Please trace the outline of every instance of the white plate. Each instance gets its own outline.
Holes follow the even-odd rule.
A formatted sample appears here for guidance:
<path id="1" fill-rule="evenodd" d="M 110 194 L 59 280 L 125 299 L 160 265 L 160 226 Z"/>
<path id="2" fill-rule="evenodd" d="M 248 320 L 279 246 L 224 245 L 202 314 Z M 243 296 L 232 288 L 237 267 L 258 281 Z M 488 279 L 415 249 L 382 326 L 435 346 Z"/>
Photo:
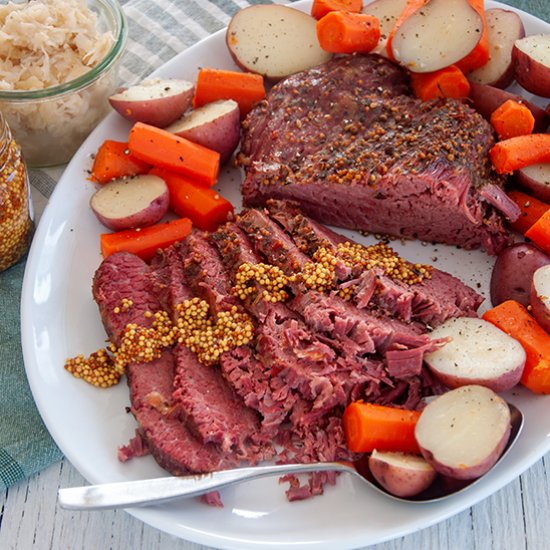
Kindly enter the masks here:
<path id="1" fill-rule="evenodd" d="M 104 345 L 105 335 L 90 291 L 92 276 L 101 261 L 97 235 L 103 230 L 87 206 L 94 187 L 86 178 L 91 155 L 106 138 L 125 140 L 130 126 L 117 115 L 112 113 L 89 137 L 65 171 L 44 213 L 31 249 L 24 280 L 22 306 L 22 341 L 27 375 L 39 410 L 50 432 L 65 455 L 89 482 L 98 483 L 167 475 L 149 456 L 122 464 L 116 459 L 117 447 L 133 436 L 137 424 L 125 408 L 129 403 L 126 383 L 107 390 L 98 390 L 74 378 L 63 370 L 64 359 L 79 353 L 89 353 Z M 329 487 L 323 497 L 295 503 L 286 503 L 283 487 L 274 479 L 245 484 L 223 491 L 224 509 L 212 508 L 195 501 L 130 510 L 134 516 L 155 527 L 187 540 L 222 548 L 254 549 L 265 548 L 286 548 L 289 543 L 295 548 L 354 548 L 401 536 L 445 519 L 485 498 L 518 476 L 550 449 L 550 397 L 535 396 L 520 388 L 506 397 L 523 409 L 526 419 L 524 432 L 511 453 L 474 488 L 438 504 L 403 504 L 387 499 L 346 475 L 340 476 L 336 487 Z M 457 275 L 486 294 L 492 260 L 479 251 L 469 253 L 445 246 L 432 247 L 411 242 L 396 247 L 408 259 L 428 262 L 437 257 L 436 265 Z M 235 69 L 224 43 L 224 32 L 219 32 L 167 62 L 157 74 L 194 80 L 199 65 Z M 238 172 L 225 169 L 222 173 L 219 188 L 235 204 L 240 204 Z M 527 14 L 522 15 L 528 33 L 550 31 L 549 25 Z M 309 9 L 310 2 L 299 2 L 294 6 Z"/>

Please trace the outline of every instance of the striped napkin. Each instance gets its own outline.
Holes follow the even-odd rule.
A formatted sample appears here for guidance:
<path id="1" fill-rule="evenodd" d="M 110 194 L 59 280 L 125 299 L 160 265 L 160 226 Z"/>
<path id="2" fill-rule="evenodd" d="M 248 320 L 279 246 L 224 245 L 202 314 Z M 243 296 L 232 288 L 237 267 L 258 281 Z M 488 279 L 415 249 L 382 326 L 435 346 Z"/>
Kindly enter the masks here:
<path id="1" fill-rule="evenodd" d="M 2 316 L 0 323 L 0 490 L 33 475 L 49 465 L 61 459 L 62 455 L 45 428 L 36 409 L 25 375 L 20 342 L 19 307 L 24 264 L 24 259 L 19 264 L 0 274 L 0 309 Z M 267 0 L 150 0 L 121 0 L 129 25 L 129 39 L 121 70 L 121 82 L 128 84 L 137 82 L 177 54 L 198 41 L 227 25 L 231 15 L 239 9 L 251 4 L 272 3 Z M 37 217 L 41 213 L 63 171 L 61 167 L 44 170 L 32 170 L 30 174 L 33 201 Z M 507 0 L 508 3 L 540 17 L 546 21 L 550 21 L 550 3 L 546 0 Z M 285 0 L 278 0 L 274 3 L 286 3 Z"/>

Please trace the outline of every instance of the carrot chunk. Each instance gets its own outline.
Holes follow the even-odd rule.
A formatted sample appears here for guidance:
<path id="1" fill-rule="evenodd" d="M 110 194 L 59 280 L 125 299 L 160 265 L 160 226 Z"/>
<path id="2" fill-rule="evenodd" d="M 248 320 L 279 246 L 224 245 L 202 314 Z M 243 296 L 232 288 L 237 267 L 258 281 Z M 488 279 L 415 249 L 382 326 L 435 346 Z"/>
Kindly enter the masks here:
<path id="1" fill-rule="evenodd" d="M 550 205 L 520 191 L 512 190 L 507 193 L 510 198 L 518 205 L 521 211 L 520 215 L 516 221 L 509 224 L 514 230 L 524 234 L 550 209 Z"/>
<path id="2" fill-rule="evenodd" d="M 361 12 L 362 8 L 362 0 L 314 0 L 312 5 L 311 12 L 310 12 L 313 18 L 320 19 L 330 12 L 337 11 L 341 11 L 355 13 Z"/>
<path id="3" fill-rule="evenodd" d="M 483 66 L 490 60 L 490 53 L 485 14 L 485 4 L 484 0 L 467 0 L 470 4 L 479 14 L 482 20 L 481 38 L 475 48 L 465 57 L 456 63 L 457 67 L 465 73 L 467 73 Z"/>
<path id="4" fill-rule="evenodd" d="M 162 178 L 168 186 L 170 194 L 170 207 L 178 216 L 190 218 L 194 226 L 202 230 L 213 231 L 222 223 L 227 221 L 229 215 L 233 213 L 233 205 L 213 189 L 200 184 L 182 175 L 164 169 L 154 168 L 150 173 Z"/>
<path id="5" fill-rule="evenodd" d="M 239 106 L 241 117 L 244 117 L 253 107 L 258 102 L 266 96 L 263 77 L 257 74 L 208 68 L 201 68 L 198 74 L 193 102 L 193 107 L 196 108 L 208 103 L 218 100 L 225 99 L 231 99 L 237 102 Z"/>
<path id="6" fill-rule="evenodd" d="M 164 223 L 137 229 L 133 229 L 112 233 L 100 234 L 100 243 L 103 259 L 116 252 L 125 251 L 133 253 L 146 261 L 152 259 L 158 250 L 165 248 L 178 241 L 182 240 L 191 232 L 192 224 L 190 220 L 185 218 L 181 218 Z"/>
<path id="7" fill-rule="evenodd" d="M 159 128 L 138 122 L 130 129 L 129 144 L 129 150 L 138 158 L 155 166 L 170 169 L 176 172 L 184 174 L 208 185 L 212 185 L 217 181 L 220 159 L 219 153 Z"/>
<path id="8" fill-rule="evenodd" d="M 90 180 L 103 184 L 117 178 L 131 176 L 147 173 L 150 168 L 149 164 L 137 158 L 129 151 L 127 142 L 121 142 L 110 140 L 106 140 L 99 148 L 95 156 L 92 168 Z"/>
<path id="9" fill-rule="evenodd" d="M 547 253 L 550 253 L 550 210 L 548 210 L 525 232 L 525 236 L 530 239 Z"/>
<path id="10" fill-rule="evenodd" d="M 528 107 L 521 103 L 510 98 L 502 104 L 491 114 L 490 121 L 500 139 L 506 139 L 522 135 L 527 135 L 532 133 L 534 128 L 535 122 L 534 116 Z"/>
<path id="11" fill-rule="evenodd" d="M 430 73 L 411 73 L 411 84 L 414 94 L 420 99 L 424 101 L 437 98 L 458 98 L 467 97 L 470 91 L 470 83 L 460 69 L 455 65 L 450 66 Z"/>
<path id="12" fill-rule="evenodd" d="M 490 157 L 494 167 L 499 174 L 505 174 L 532 164 L 546 162 L 550 162 L 550 134 L 543 134 L 538 133 L 513 137 L 499 142 L 493 146 L 490 152 Z"/>
<path id="13" fill-rule="evenodd" d="M 346 407 L 343 416 L 343 425 L 348 448 L 354 452 L 370 452 L 376 449 L 380 451 L 389 451 L 421 453 L 415 437 L 414 432 L 420 413 L 416 411 L 404 410 L 396 408 L 361 402 L 354 402 Z"/>
<path id="14" fill-rule="evenodd" d="M 550 337 L 529 313 L 524 306 L 513 300 L 509 300 L 500 304 L 484 313 L 483 318 L 493 324 L 520 342 L 526 353 L 526 362 L 521 380 L 522 384 L 536 394 L 550 394 Z"/>
<path id="15" fill-rule="evenodd" d="M 333 53 L 367 53 L 376 47 L 380 38 L 380 28 L 378 19 L 371 15 L 356 13 L 349 13 L 341 11 L 332 11 L 319 20 L 316 27 L 318 40 L 320 45 L 323 50 Z"/>

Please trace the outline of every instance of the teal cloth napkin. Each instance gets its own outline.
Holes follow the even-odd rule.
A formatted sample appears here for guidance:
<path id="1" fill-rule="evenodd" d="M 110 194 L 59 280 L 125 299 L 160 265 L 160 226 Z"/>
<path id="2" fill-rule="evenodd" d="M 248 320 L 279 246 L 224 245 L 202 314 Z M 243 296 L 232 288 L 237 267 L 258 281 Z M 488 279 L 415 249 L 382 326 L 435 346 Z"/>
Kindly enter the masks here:
<path id="1" fill-rule="evenodd" d="M 23 259 L 19 264 L 0 274 L 0 486 L 1 490 L 30 476 L 61 459 L 62 455 L 48 433 L 37 411 L 25 376 L 20 339 L 20 302 L 24 263 Z M 182 50 L 226 25 L 234 12 L 248 4 L 269 3 L 265 0 L 252 0 L 248 3 L 240 0 L 121 0 L 129 25 L 129 40 L 121 71 L 121 80 L 127 83 L 138 81 Z M 30 177 L 34 195 L 46 202 L 55 186 L 56 176 L 47 171 L 31 171 Z M 533 14 L 546 21 L 550 21 L 550 2 L 546 0 L 504 0 L 509 4 Z"/>

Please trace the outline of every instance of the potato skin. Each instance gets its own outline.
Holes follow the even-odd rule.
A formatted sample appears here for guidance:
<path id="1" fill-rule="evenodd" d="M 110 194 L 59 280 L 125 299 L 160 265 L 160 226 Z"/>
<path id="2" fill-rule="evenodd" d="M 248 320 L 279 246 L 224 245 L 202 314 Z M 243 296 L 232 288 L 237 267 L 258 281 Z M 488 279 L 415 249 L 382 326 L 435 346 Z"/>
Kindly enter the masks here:
<path id="1" fill-rule="evenodd" d="M 140 122 L 163 128 L 169 125 L 179 118 L 183 113 L 191 107 L 194 94 L 194 86 L 189 82 L 187 88 L 175 94 L 166 94 L 164 86 L 169 87 L 171 81 L 157 80 L 148 85 L 151 91 L 152 97 L 139 99 L 131 98 L 131 91 L 136 88 L 141 88 L 142 85 L 121 90 L 109 98 L 109 103 L 121 116 L 132 122 Z M 124 94 L 129 94 L 129 98 L 123 98 Z"/>
<path id="2" fill-rule="evenodd" d="M 438 371 L 436 377 L 445 385 L 450 388 L 457 388 L 466 385 L 480 385 L 488 388 L 497 393 L 509 390 L 514 387 L 519 383 L 524 370 L 524 364 L 521 364 L 515 369 L 504 374 L 497 378 L 492 379 L 482 378 L 464 378 L 459 376 L 455 376 Z"/>
<path id="3" fill-rule="evenodd" d="M 512 58 L 515 78 L 520 85 L 528 91 L 536 95 L 543 97 L 550 97 L 550 67 L 547 66 L 535 60 L 516 46 L 513 47 L 512 54 Z"/>
<path id="4" fill-rule="evenodd" d="M 432 452 L 421 447 L 422 454 L 428 463 L 430 463 L 436 472 L 449 477 L 456 479 L 466 480 L 479 478 L 490 470 L 498 460 L 503 452 L 509 440 L 511 431 L 511 426 L 510 424 L 498 444 L 490 454 L 485 459 L 474 466 L 470 466 L 466 468 L 457 468 L 449 466 L 438 461 L 434 456 Z"/>
<path id="5" fill-rule="evenodd" d="M 478 478 L 487 472 L 498 460 L 509 441 L 511 430 L 511 414 L 507 403 L 493 391 L 485 387 L 474 385 L 469 385 L 444 393 L 432 401 L 423 409 L 415 428 L 415 436 L 424 459 L 439 473 L 452 478 L 465 480 Z"/>
<path id="6" fill-rule="evenodd" d="M 490 293 L 492 305 L 495 306 L 507 300 L 514 300 L 527 307 L 529 306 L 532 280 L 534 273 L 539 267 L 550 264 L 550 259 L 547 255 L 534 245 L 529 243 L 516 243 L 503 251 L 497 258 L 493 268 L 490 285 Z"/>
<path id="7" fill-rule="evenodd" d="M 427 464 L 425 469 L 421 469 L 412 467 L 407 463 L 405 454 L 401 464 L 391 463 L 385 460 L 383 456 L 389 453 L 379 453 L 380 457 L 375 453 L 369 457 L 368 463 L 370 471 L 379 484 L 390 493 L 399 497 L 410 497 L 419 494 L 430 486 L 437 475 L 436 471 Z M 392 453 L 390 454 L 397 455 L 403 453 Z"/>
<path id="8" fill-rule="evenodd" d="M 537 164 L 518 170 L 514 173 L 514 177 L 518 184 L 528 190 L 530 194 L 544 202 L 550 202 L 550 168 L 549 170 L 550 164 Z"/>
<path id="9" fill-rule="evenodd" d="M 138 196 L 130 190 L 124 188 L 140 181 L 153 178 L 159 180 L 156 176 L 144 175 L 124 180 L 114 180 L 100 188 L 90 199 L 90 207 L 100 222 L 106 227 L 114 231 L 119 231 L 152 225 L 160 221 L 168 211 L 170 198 L 169 191 L 163 180 L 164 190 L 149 201 L 143 201 L 141 204 L 137 203 L 131 204 L 130 201 L 141 200 L 134 197 Z M 104 208 L 112 201 L 119 201 L 115 212 L 112 208 Z M 125 211 L 133 212 L 125 215 Z"/>
<path id="10" fill-rule="evenodd" d="M 550 310 L 544 302 L 543 297 L 539 293 L 540 287 L 538 290 L 535 285 L 535 279 L 542 277 L 550 277 L 550 267 L 543 267 L 539 270 L 538 270 L 532 282 L 530 297 L 531 312 L 538 323 L 546 332 L 550 332 Z"/>
<path id="11" fill-rule="evenodd" d="M 235 102 L 235 108 L 208 122 L 182 131 L 175 131 L 171 129 L 177 126 L 177 122 L 166 129 L 172 131 L 178 135 L 196 143 L 220 153 L 220 164 L 225 164 L 231 157 L 238 145 L 240 140 L 240 112 L 237 104 Z"/>

